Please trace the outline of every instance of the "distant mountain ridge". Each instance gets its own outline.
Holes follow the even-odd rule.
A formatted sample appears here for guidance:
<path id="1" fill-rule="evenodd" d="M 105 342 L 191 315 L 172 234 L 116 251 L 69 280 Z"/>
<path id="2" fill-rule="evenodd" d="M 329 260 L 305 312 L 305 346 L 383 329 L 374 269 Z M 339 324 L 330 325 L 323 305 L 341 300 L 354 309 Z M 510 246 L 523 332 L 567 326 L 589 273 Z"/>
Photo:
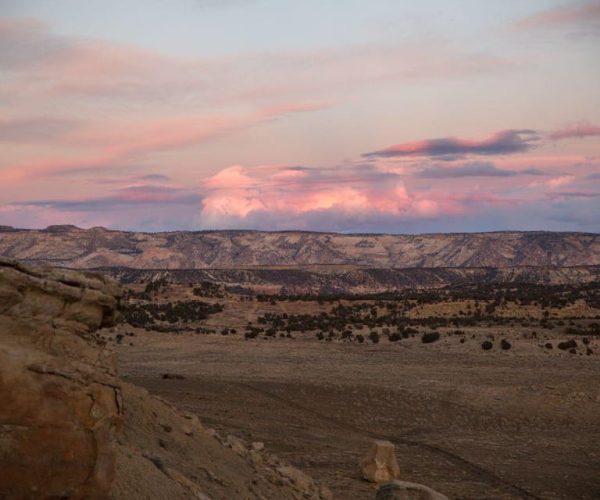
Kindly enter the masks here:
<path id="1" fill-rule="evenodd" d="M 0 226 L 0 256 L 31 262 L 74 268 L 123 267 L 142 269 L 208 269 L 285 266 L 344 265 L 384 268 L 497 268 L 527 266 L 552 266 L 563 267 L 600 265 L 600 235 L 589 233 L 553 232 L 507 232 L 404 235 L 380 234 L 349 234 L 296 231 L 267 232 L 247 230 L 201 231 L 183 231 L 152 233 L 117 231 L 101 228 L 81 229 L 74 226 L 51 226 L 42 230 L 17 229 L 7 226 Z"/>

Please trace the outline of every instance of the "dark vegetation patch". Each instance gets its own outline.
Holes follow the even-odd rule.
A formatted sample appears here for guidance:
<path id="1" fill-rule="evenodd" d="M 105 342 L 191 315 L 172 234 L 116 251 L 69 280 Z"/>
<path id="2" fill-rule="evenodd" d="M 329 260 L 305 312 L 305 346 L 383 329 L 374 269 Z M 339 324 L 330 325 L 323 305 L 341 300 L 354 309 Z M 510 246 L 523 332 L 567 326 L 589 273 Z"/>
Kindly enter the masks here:
<path id="1" fill-rule="evenodd" d="M 481 345 L 481 347 L 484 351 L 491 350 L 493 347 L 493 343 L 490 341 L 484 341 Z"/>
<path id="2" fill-rule="evenodd" d="M 178 301 L 171 303 L 172 302 L 160 303 L 155 302 L 141 303 L 129 303 L 122 307 L 122 313 L 125 321 L 134 326 L 141 327 L 146 327 L 150 326 L 155 329 L 161 325 L 156 323 L 186 323 L 204 320 L 208 318 L 210 314 L 221 312 L 224 306 L 220 304 L 212 304 L 201 301 Z"/>
<path id="3" fill-rule="evenodd" d="M 557 347 L 561 350 L 568 350 L 577 348 L 577 343 L 574 339 L 570 339 L 570 340 L 558 343 Z"/>
<path id="4" fill-rule="evenodd" d="M 206 297 L 219 298 L 223 298 L 225 295 L 223 286 L 207 281 L 203 281 L 193 288 L 193 293 L 195 296 Z"/>
<path id="5" fill-rule="evenodd" d="M 440 334 L 437 332 L 427 332 L 429 333 L 424 333 L 421 338 L 421 342 L 425 344 L 432 343 L 438 341 L 440 338 Z"/>

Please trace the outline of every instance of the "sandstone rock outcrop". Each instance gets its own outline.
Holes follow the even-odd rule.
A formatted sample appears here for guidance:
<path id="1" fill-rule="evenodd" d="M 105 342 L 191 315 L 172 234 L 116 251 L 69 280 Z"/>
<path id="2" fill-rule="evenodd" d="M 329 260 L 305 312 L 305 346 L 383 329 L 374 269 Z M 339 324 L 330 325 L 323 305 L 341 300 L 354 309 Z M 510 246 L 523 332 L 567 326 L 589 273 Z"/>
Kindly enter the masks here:
<path id="1" fill-rule="evenodd" d="M 111 325 L 115 320 L 120 291 L 116 284 L 100 276 L 63 270 L 31 268 L 12 261 L 0 260 L 0 498 L 81 497 L 108 498 L 115 467 L 115 436 L 121 421 L 121 394 L 113 355 L 100 344 L 94 333 L 97 328 Z"/>
<path id="2" fill-rule="evenodd" d="M 395 480 L 380 486 L 376 496 L 376 500 L 449 500 L 446 496 L 426 486 L 417 483 Z"/>
<path id="3" fill-rule="evenodd" d="M 360 463 L 360 468 L 363 478 L 369 481 L 379 483 L 397 479 L 400 475 L 400 470 L 395 455 L 395 448 L 394 444 L 388 441 L 380 440 L 375 440 L 366 457 Z"/>

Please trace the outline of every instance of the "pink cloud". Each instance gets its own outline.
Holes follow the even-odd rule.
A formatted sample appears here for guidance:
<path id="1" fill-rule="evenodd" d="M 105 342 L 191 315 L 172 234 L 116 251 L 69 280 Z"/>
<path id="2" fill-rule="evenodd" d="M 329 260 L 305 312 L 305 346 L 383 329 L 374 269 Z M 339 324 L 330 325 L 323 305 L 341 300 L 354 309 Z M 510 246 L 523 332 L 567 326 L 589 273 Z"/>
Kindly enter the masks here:
<path id="1" fill-rule="evenodd" d="M 79 154 L 72 158 L 67 155 L 59 157 L 34 159 L 7 166 L 0 173 L 0 181 L 11 182 L 59 173 L 65 173 L 71 170 L 80 171 L 102 165 L 109 170 L 116 166 L 121 167 L 123 163 L 153 152 L 183 148 L 203 143 L 278 119 L 290 114 L 319 109 L 322 104 L 304 103 L 283 103 L 277 107 L 237 116 L 217 116 L 170 118 L 166 117 L 149 121 L 137 121 L 106 123 L 93 127 L 88 126 L 65 134 L 58 143 L 64 147 L 93 149 L 98 153 L 83 156 Z"/>
<path id="2" fill-rule="evenodd" d="M 581 122 L 581 123 L 569 126 L 555 131 L 549 134 L 549 138 L 555 140 L 559 140 L 571 138 L 581 138 L 593 136 L 600 136 L 600 127 L 586 122 Z"/>
<path id="3" fill-rule="evenodd" d="M 568 5 L 561 6 L 540 12 L 527 17 L 517 22 L 517 27 L 525 29 L 528 28 L 549 28 L 586 23 L 600 23 L 600 3 L 594 1 L 582 4 Z"/>
<path id="4" fill-rule="evenodd" d="M 553 189 L 567 185 L 573 183 L 575 179 L 575 176 L 570 174 L 565 174 L 549 179 L 545 184 L 549 187 Z"/>
<path id="5" fill-rule="evenodd" d="M 76 158 L 62 157 L 33 159 L 8 165 L 0 171 L 0 182 L 6 185 L 12 183 L 17 183 L 32 179 L 63 172 L 71 171 L 79 171 L 86 168 L 93 169 L 100 165 L 104 168 L 110 169 L 110 164 L 116 160 L 116 157 L 104 156 L 92 156 L 82 157 L 80 156 Z"/>
<path id="6" fill-rule="evenodd" d="M 315 213 L 338 213 L 347 216 L 364 216 L 376 214 L 405 218 L 433 217 L 443 212 L 447 214 L 460 213 L 463 209 L 460 204 L 440 194 L 426 195 L 422 193 L 410 193 L 400 178 L 385 174 L 388 181 L 383 186 L 379 171 L 370 171 L 366 173 L 337 171 L 338 175 L 337 182 L 330 182 L 328 174 L 322 170 L 310 169 L 299 170 L 293 167 L 258 167 L 253 169 L 237 165 L 222 170 L 203 182 L 204 194 L 201 210 L 201 219 L 217 224 L 230 219 L 245 219 L 258 213 L 267 214 L 271 217 L 297 216 Z"/>

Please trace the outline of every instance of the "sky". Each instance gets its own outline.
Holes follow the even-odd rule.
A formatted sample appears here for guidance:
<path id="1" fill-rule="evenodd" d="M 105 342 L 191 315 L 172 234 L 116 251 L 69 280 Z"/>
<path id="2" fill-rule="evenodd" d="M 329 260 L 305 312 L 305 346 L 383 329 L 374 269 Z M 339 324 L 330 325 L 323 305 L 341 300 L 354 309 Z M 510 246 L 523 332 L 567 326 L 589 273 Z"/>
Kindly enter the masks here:
<path id="1" fill-rule="evenodd" d="M 303 0 L 0 0 L 0 224 L 33 229 L 59 224 L 141 231 L 239 229 L 406 233 L 536 230 L 600 232 L 600 0 L 486 0 Z"/>

